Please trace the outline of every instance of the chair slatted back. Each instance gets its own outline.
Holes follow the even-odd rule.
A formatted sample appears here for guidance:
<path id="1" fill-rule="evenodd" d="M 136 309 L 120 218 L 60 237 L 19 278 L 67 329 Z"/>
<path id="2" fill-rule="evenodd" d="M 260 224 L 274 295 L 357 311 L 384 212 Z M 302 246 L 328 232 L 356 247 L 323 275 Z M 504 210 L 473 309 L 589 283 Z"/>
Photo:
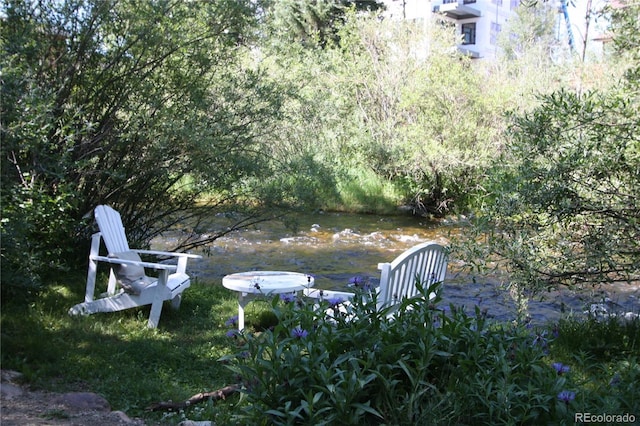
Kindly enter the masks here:
<path id="1" fill-rule="evenodd" d="M 130 250 L 127 240 L 125 230 L 119 212 L 108 206 L 104 205 L 100 205 L 95 208 L 94 213 L 102 238 L 109 253 L 117 253 L 126 252 Z"/>
<path id="2" fill-rule="evenodd" d="M 378 307 L 398 304 L 404 298 L 410 298 L 419 294 L 415 284 L 417 278 L 425 288 L 434 283 L 444 281 L 447 267 L 447 256 L 444 247 L 434 242 L 426 242 L 413 247 L 404 252 L 390 263 L 382 263 L 378 265 L 381 271 L 380 292 L 378 296 Z"/>

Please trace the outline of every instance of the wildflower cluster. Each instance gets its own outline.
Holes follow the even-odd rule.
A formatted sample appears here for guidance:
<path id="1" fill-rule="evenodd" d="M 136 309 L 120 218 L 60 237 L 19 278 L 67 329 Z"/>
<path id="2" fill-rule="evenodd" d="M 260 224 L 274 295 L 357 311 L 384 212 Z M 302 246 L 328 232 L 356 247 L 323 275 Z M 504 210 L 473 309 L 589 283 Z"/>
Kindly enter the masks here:
<path id="1" fill-rule="evenodd" d="M 326 300 L 331 308 L 335 308 L 337 307 L 345 301 L 343 298 L 339 297 L 332 297 Z"/>
<path id="2" fill-rule="evenodd" d="M 299 327 L 295 327 L 292 331 L 291 329 L 291 336 L 297 338 L 301 339 L 307 337 L 308 335 L 308 331 L 303 329 Z"/>
<path id="3" fill-rule="evenodd" d="M 281 301 L 285 302 L 286 303 L 291 303 L 295 302 L 296 298 L 296 297 L 295 293 L 281 293 L 279 297 Z"/>
<path id="4" fill-rule="evenodd" d="M 576 395 L 575 392 L 569 391 L 564 390 L 558 394 L 558 398 L 559 400 L 567 405 L 572 401 L 574 400 Z"/>

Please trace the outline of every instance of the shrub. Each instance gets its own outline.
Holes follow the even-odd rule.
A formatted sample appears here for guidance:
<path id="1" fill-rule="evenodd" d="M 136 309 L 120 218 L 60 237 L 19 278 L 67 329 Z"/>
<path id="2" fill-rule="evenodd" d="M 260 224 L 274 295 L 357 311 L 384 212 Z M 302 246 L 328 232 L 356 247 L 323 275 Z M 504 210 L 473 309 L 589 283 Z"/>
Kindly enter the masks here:
<path id="1" fill-rule="evenodd" d="M 335 300 L 316 302 L 301 299 L 288 303 L 273 299 L 273 308 L 279 322 L 272 329 L 256 334 L 243 332 L 234 336 L 240 344 L 238 353 L 223 358 L 243 382 L 243 403 L 239 406 L 236 421 L 255 424 L 476 424 L 529 424 L 572 422 L 573 414 L 569 412 L 581 396 L 570 379 L 569 367 L 558 370 L 547 356 L 553 335 L 542 329 L 533 329 L 523 325 L 490 323 L 477 307 L 471 314 L 459 307 L 438 307 L 439 297 L 426 304 L 424 297 L 438 288 L 421 290 L 422 298 L 404 300 L 399 311 L 391 317 L 387 309 L 375 310 L 375 295 L 360 293 L 348 304 Z"/>

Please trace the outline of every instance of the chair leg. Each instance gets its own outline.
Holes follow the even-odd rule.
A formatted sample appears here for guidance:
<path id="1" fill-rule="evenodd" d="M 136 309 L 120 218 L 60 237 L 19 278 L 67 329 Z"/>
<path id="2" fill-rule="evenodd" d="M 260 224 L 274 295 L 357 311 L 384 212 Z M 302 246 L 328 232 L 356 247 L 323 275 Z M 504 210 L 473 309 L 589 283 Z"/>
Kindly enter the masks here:
<path id="1" fill-rule="evenodd" d="M 141 306 L 140 299 L 136 296 L 132 296 L 126 293 L 120 293 L 115 296 L 103 298 L 78 304 L 72 307 L 69 311 L 69 315 L 89 315 L 101 312 L 114 312 Z"/>
<path id="2" fill-rule="evenodd" d="M 92 301 L 94 299 L 95 287 L 97 271 L 97 262 L 89 258 L 88 272 L 87 277 L 87 282 L 84 301 L 87 303 Z"/>
<path id="3" fill-rule="evenodd" d="M 166 287 L 168 276 L 169 275 L 167 270 L 160 270 L 159 272 L 158 281 L 157 285 L 158 287 L 154 293 L 154 298 L 151 306 L 151 310 L 148 322 L 148 328 L 157 328 L 159 321 L 162 309 L 163 303 L 165 299 L 163 291 Z"/>
<path id="4" fill-rule="evenodd" d="M 163 299 L 161 297 L 157 297 L 154 301 L 151 306 L 151 310 L 147 326 L 150 328 L 157 328 L 159 321 L 161 313 L 163 303 Z"/>
<path id="5" fill-rule="evenodd" d="M 177 310 L 178 310 L 181 304 L 181 302 L 182 294 L 178 294 L 172 299 L 171 304 L 172 309 Z"/>
<path id="6" fill-rule="evenodd" d="M 85 296 L 85 303 L 91 302 L 94 298 L 95 292 L 95 288 L 97 273 L 97 261 L 93 259 L 99 255 L 99 251 L 101 238 L 101 233 L 97 233 L 92 236 L 89 259 L 88 266 L 87 278 L 87 282 Z"/>

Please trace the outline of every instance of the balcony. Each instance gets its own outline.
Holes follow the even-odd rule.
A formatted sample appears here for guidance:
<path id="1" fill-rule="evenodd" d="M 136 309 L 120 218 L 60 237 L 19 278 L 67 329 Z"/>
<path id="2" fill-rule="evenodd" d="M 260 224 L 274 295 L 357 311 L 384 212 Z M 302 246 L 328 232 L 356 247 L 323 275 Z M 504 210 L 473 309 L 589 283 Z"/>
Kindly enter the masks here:
<path id="1" fill-rule="evenodd" d="M 475 3 L 475 0 L 443 0 L 442 4 L 434 5 L 433 10 L 434 13 L 440 13 L 445 15 L 446 17 L 457 20 L 464 19 L 482 17 L 482 12 L 468 5 Z"/>

